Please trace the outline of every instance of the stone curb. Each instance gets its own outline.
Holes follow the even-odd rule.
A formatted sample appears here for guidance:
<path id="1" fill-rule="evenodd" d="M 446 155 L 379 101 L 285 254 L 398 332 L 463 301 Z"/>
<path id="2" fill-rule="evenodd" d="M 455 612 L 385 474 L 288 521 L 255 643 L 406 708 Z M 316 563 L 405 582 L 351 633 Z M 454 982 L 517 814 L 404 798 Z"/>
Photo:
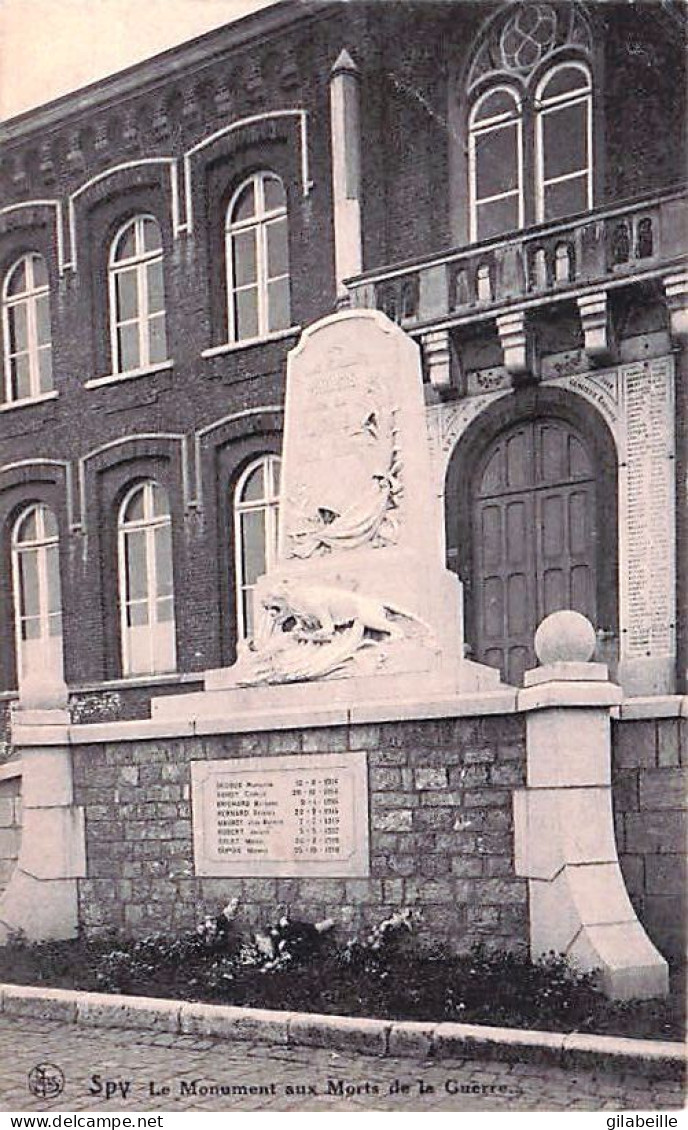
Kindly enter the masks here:
<path id="1" fill-rule="evenodd" d="M 247 1008 L 7 984 L 0 984 L 0 1012 L 9 1016 L 60 1021 L 87 1027 L 115 1028 L 287 1046 L 316 1047 L 366 1055 L 442 1059 L 451 1058 L 538 1062 L 555 1066 L 630 1071 L 655 1078 L 682 1080 L 686 1071 L 688 1049 L 680 1043 L 573 1033 L 569 1034 L 458 1023 L 395 1021 Z"/>

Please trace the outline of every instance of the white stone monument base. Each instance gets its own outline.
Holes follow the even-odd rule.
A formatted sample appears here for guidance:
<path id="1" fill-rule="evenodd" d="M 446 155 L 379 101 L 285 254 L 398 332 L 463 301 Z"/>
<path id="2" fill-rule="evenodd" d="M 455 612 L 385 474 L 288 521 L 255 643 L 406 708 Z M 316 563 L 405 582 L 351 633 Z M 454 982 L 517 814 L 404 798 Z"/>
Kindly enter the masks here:
<path id="1" fill-rule="evenodd" d="M 206 672 L 204 691 L 190 694 L 162 696 L 152 700 L 151 717 L 156 720 L 192 720 L 198 718 L 255 719 L 257 727 L 263 718 L 289 715 L 307 725 L 310 713 L 337 706 L 344 710 L 374 704 L 403 703 L 410 700 L 457 697 L 495 691 L 502 686 L 498 670 L 467 660 L 461 660 L 441 668 L 438 662 L 426 669 L 397 674 L 339 678 L 247 687 L 232 685 L 233 668 L 222 668 Z"/>
<path id="2" fill-rule="evenodd" d="M 78 902 L 77 879 L 86 876 L 84 809 L 73 804 L 71 748 L 66 744 L 55 748 L 24 747 L 22 751 L 22 835 L 19 857 L 7 887 L 0 898 L 0 944 L 5 944 L 18 929 L 30 941 L 72 938 L 78 933 Z M 24 703 L 15 716 L 16 724 L 49 731 L 56 726 L 66 727 L 69 717 L 67 711 L 56 707 L 46 708 L 39 701 L 37 709 L 27 709 Z"/>

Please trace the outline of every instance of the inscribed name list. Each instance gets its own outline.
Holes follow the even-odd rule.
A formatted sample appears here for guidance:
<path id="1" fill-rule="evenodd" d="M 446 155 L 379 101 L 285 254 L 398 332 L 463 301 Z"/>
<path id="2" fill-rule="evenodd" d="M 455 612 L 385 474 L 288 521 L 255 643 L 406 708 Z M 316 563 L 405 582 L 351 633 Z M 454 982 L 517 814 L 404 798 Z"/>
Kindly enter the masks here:
<path id="1" fill-rule="evenodd" d="M 237 876 L 362 875 L 368 874 L 367 778 L 364 753 L 305 757 L 282 757 L 194 763 L 192 767 L 192 793 L 196 874 Z"/>

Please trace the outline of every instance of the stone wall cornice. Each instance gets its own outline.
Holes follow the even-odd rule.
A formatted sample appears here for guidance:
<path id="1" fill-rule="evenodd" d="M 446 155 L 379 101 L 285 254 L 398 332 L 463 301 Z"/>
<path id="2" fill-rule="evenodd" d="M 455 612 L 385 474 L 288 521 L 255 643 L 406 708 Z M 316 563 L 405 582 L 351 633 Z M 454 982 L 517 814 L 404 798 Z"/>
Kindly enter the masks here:
<path id="1" fill-rule="evenodd" d="M 335 6 L 330 2 L 314 5 L 307 0 L 279 0 L 276 4 L 228 25 L 223 26 L 45 104 L 31 109 L 0 123 L 0 147 L 15 142 L 35 141 L 38 135 L 63 126 L 75 118 L 81 118 L 105 106 L 118 103 L 127 98 L 150 93 L 164 83 L 191 74 L 197 74 L 221 60 L 224 55 L 246 47 L 253 41 L 264 43 L 302 21 L 327 18 Z"/>

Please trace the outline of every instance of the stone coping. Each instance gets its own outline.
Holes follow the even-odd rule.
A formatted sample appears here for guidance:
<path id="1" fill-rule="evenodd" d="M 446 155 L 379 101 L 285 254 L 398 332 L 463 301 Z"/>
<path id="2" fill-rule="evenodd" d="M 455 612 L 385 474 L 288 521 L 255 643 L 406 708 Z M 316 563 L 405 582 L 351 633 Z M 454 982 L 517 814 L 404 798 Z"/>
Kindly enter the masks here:
<path id="1" fill-rule="evenodd" d="M 4 781 L 15 777 L 22 776 L 23 772 L 22 762 L 21 759 L 15 759 L 0 765 L 0 781 Z"/>
<path id="2" fill-rule="evenodd" d="M 381 702 L 351 707 L 322 707 L 309 710 L 289 710 L 257 712 L 235 717 L 177 718 L 146 719 L 73 725 L 53 724 L 13 723 L 12 738 L 14 746 L 39 746 L 92 744 L 176 738 L 299 728 L 311 728 L 446 718 L 481 717 L 498 714 L 518 714 L 533 709 L 561 706 L 609 706 L 613 717 L 623 721 L 688 717 L 688 695 L 629 698 L 614 706 L 609 700 L 615 698 L 616 684 L 591 683 L 586 687 L 576 684 L 553 684 L 521 690 L 506 687 L 497 691 L 394 703 Z"/>
<path id="3" fill-rule="evenodd" d="M 397 1021 L 259 1009 L 8 984 L 0 984 L 0 1010 L 5 1016 L 50 1020 L 97 1028 L 116 1028 L 286 1046 L 316 1047 L 364 1055 L 421 1058 L 456 1058 L 543 1062 L 560 1066 L 631 1071 L 656 1078 L 683 1079 L 688 1059 L 687 1047 L 679 1043 L 576 1033 L 571 1034 L 445 1022 Z"/>

